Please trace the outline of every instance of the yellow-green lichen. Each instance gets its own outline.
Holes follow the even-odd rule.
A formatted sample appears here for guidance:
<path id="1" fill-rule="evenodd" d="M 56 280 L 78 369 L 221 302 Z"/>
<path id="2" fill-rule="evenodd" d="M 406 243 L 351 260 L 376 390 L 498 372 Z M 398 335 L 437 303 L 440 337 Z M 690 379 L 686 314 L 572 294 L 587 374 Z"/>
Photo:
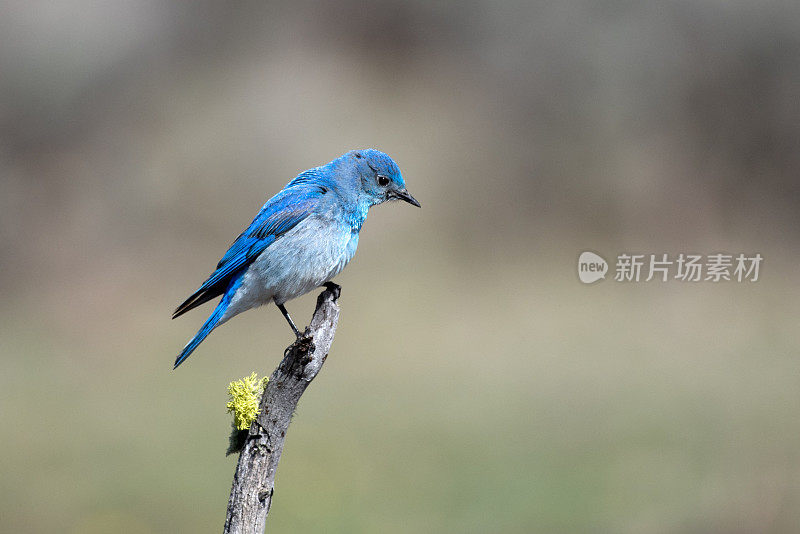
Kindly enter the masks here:
<path id="1" fill-rule="evenodd" d="M 228 386 L 228 394 L 230 399 L 226 406 L 229 413 L 233 414 L 234 419 L 233 424 L 234 428 L 238 430 L 247 430 L 258 415 L 258 407 L 261 396 L 269 379 L 268 375 L 259 380 L 257 375 L 254 371 L 250 376 L 231 382 Z"/>

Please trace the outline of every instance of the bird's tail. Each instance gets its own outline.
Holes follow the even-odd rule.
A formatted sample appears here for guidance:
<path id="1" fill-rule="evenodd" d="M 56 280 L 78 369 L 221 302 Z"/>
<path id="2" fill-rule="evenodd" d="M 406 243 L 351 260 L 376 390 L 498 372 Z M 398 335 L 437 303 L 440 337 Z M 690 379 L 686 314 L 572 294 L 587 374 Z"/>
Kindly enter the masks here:
<path id="1" fill-rule="evenodd" d="M 229 284 L 227 289 L 219 303 L 194 337 L 189 341 L 176 358 L 173 369 L 177 367 L 186 360 L 197 347 L 211 332 L 218 324 L 231 302 L 233 296 L 241 283 L 242 273 L 233 278 Z"/>

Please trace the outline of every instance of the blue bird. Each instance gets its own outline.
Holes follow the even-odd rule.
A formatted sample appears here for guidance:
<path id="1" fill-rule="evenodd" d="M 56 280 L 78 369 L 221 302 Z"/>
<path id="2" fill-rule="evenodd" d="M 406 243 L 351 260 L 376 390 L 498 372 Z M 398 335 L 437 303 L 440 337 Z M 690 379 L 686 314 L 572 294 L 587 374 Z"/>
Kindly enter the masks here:
<path id="1" fill-rule="evenodd" d="M 302 172 L 266 203 L 249 226 L 237 238 L 219 262 L 216 269 L 200 287 L 174 311 L 172 319 L 221 295 L 222 299 L 194 337 L 187 344 L 175 360 L 174 368 L 181 364 L 214 329 L 240 313 L 273 301 L 282 313 L 298 338 L 302 336 L 283 305 L 289 300 L 302 295 L 330 281 L 342 270 L 355 254 L 360 231 L 370 207 L 391 200 L 402 200 L 420 208 L 420 203 L 408 193 L 398 166 L 388 155 L 373 149 L 351 151 L 325 165 Z"/>

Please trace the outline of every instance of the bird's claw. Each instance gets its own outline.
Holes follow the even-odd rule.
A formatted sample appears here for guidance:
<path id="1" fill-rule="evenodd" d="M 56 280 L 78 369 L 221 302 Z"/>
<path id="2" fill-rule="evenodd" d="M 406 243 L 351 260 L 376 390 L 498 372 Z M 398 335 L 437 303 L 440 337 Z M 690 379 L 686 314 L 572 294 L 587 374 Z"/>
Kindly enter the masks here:
<path id="1" fill-rule="evenodd" d="M 332 293 L 334 300 L 338 300 L 340 296 L 341 290 L 341 286 L 331 281 L 330 281 L 323 284 L 326 289 Z"/>

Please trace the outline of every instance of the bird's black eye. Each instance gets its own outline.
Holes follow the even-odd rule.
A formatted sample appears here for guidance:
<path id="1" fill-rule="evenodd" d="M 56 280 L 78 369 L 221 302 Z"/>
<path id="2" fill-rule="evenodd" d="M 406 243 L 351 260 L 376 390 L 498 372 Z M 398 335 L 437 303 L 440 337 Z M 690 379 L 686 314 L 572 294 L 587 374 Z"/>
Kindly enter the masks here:
<path id="1" fill-rule="evenodd" d="M 381 186 L 387 186 L 389 183 L 389 178 L 383 175 L 378 175 L 377 178 L 378 184 Z"/>

